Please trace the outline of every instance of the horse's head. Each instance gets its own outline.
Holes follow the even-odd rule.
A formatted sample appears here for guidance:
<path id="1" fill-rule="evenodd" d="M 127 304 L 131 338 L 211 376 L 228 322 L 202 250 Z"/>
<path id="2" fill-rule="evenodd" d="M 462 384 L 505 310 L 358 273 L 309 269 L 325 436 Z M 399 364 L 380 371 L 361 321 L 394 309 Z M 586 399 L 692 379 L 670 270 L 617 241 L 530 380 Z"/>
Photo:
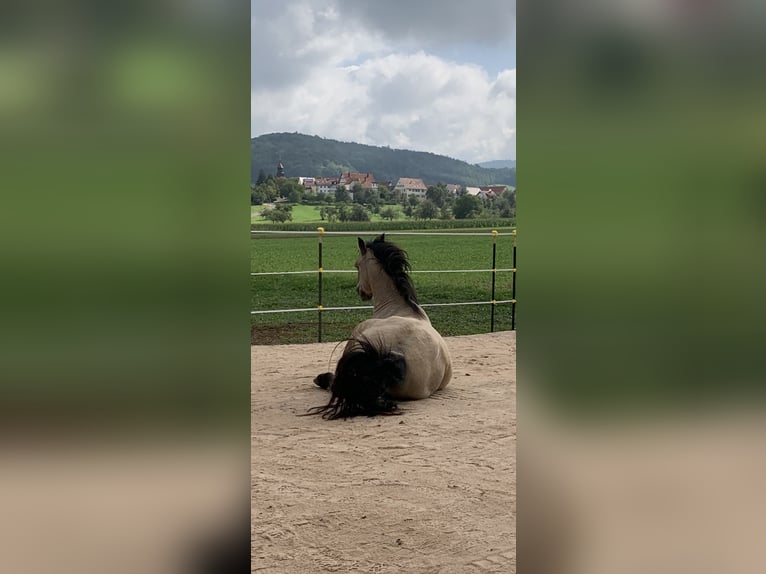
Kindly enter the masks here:
<path id="1" fill-rule="evenodd" d="M 358 272 L 357 291 L 361 299 L 366 301 L 372 299 L 373 295 L 373 273 L 380 267 L 374 254 L 367 246 L 365 242 L 362 238 L 358 238 L 358 244 L 360 253 L 355 263 Z M 379 239 L 383 240 L 385 236 L 381 235 Z"/>
<path id="2" fill-rule="evenodd" d="M 377 295 L 386 298 L 386 291 L 396 294 L 403 299 L 404 304 L 421 317 L 427 318 L 421 307 L 419 307 L 415 290 L 409 275 L 410 265 L 406 251 L 394 244 L 386 241 L 385 234 L 381 234 L 373 240 L 366 243 L 362 238 L 358 238 L 359 255 L 354 265 L 358 269 L 357 292 L 363 300 L 369 300 Z"/>

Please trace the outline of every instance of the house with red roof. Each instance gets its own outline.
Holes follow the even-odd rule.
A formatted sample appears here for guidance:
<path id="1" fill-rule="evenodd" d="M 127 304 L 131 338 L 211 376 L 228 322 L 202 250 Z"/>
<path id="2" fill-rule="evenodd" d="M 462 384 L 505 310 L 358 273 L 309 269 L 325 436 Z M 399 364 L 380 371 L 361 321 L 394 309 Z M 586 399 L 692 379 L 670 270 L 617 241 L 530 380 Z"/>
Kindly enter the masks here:
<path id="1" fill-rule="evenodd" d="M 424 200 L 426 194 L 427 188 L 422 179 L 418 178 L 409 178 L 401 177 L 398 181 L 394 188 L 395 191 L 398 191 L 405 196 L 414 196 Z"/>
<path id="2" fill-rule="evenodd" d="M 371 173 L 360 173 L 349 172 L 345 173 L 342 173 L 339 179 L 339 185 L 343 185 L 348 191 L 352 191 L 354 186 L 357 184 L 361 185 L 362 189 L 369 190 L 377 190 L 377 183 Z"/>

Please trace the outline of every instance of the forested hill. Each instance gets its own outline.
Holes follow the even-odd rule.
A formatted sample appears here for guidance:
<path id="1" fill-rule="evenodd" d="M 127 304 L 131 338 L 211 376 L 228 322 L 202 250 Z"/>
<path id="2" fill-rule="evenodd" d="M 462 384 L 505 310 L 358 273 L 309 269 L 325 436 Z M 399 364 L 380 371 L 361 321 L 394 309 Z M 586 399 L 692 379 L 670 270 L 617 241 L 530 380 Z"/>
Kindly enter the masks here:
<path id="1" fill-rule="evenodd" d="M 492 160 L 494 161 L 481 162 L 477 164 L 481 167 L 488 168 L 516 168 L 516 160 Z"/>
<path id="2" fill-rule="evenodd" d="M 267 175 L 275 175 L 277 163 L 283 163 L 286 177 L 336 176 L 343 172 L 372 173 L 377 182 L 395 182 L 401 177 L 420 178 L 428 185 L 439 183 L 477 186 L 495 184 L 516 185 L 516 168 L 492 169 L 484 168 L 451 158 L 430 153 L 395 149 L 343 142 L 295 133 L 277 133 L 259 136 L 251 140 L 251 180 L 255 181 L 261 169 Z"/>

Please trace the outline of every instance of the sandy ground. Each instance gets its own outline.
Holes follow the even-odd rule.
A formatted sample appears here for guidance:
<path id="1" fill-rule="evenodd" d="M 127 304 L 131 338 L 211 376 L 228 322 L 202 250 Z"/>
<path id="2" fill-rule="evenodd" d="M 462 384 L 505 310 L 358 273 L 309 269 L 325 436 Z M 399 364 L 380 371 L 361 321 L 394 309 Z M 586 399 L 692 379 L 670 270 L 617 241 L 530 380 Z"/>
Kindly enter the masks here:
<path id="1" fill-rule="evenodd" d="M 297 417 L 308 408 L 326 403 L 330 395 L 311 383 L 315 375 L 333 368 L 327 363 L 336 343 L 252 347 L 252 572 L 282 574 L 324 572 L 417 573 L 465 574 L 491 572 L 513 573 L 516 569 L 515 546 L 516 478 L 515 464 L 516 416 L 515 332 L 500 333 L 447 338 L 453 356 L 454 376 L 448 387 L 428 400 L 400 403 L 406 413 L 399 416 L 326 421 L 317 416 Z"/>

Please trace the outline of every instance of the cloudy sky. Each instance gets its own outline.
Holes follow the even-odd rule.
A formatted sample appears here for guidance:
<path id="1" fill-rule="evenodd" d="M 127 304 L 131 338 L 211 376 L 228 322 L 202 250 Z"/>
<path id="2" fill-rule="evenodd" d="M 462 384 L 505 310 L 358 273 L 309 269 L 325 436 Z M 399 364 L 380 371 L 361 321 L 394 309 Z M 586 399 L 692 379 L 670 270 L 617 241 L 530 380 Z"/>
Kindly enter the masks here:
<path id="1" fill-rule="evenodd" d="M 297 132 L 345 141 L 438 153 L 473 163 L 499 159 L 516 159 L 516 41 L 515 0 L 251 0 L 251 136 L 277 132 Z"/>

